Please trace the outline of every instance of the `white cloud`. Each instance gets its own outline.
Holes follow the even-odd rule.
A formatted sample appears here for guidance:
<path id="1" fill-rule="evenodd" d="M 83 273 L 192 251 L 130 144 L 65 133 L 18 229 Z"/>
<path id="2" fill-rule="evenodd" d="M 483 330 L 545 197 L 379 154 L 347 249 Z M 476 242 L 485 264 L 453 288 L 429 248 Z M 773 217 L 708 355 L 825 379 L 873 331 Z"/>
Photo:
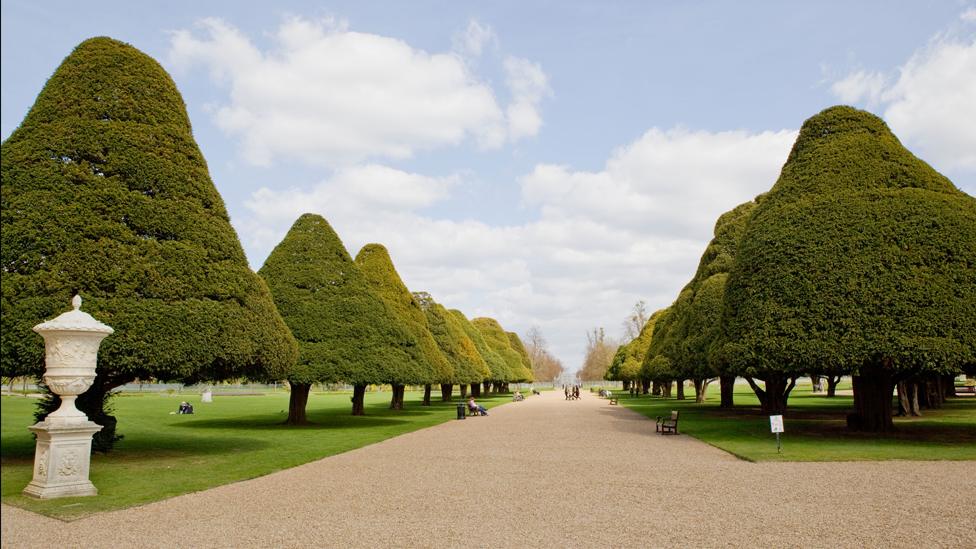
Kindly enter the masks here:
<path id="1" fill-rule="evenodd" d="M 886 85 L 885 77 L 882 73 L 859 70 L 832 84 L 831 91 L 843 102 L 852 104 L 857 103 L 865 103 L 869 106 L 876 106 L 880 101 Z"/>
<path id="2" fill-rule="evenodd" d="M 540 165 L 519 180 L 524 202 L 538 208 L 538 216 L 523 223 L 495 227 L 479 221 L 439 219 L 432 211 L 464 182 L 460 176 L 433 178 L 376 165 L 340 170 L 333 177 L 310 188 L 284 190 L 260 189 L 247 203 L 248 214 L 234 220 L 256 268 L 300 214 L 309 211 L 325 215 L 354 255 L 368 241 L 386 244 L 403 279 L 412 290 L 429 290 L 436 299 L 471 316 L 495 316 L 507 329 L 524 332 L 532 325 L 541 326 L 557 355 L 571 368 L 579 367 L 587 329 L 600 325 L 614 333 L 636 299 L 645 299 L 652 307 L 667 306 L 693 274 L 718 215 L 772 187 L 796 134 L 791 131 L 754 133 L 651 129 L 638 140 L 614 152 L 600 172 L 580 172 L 566 166 Z"/>
<path id="3" fill-rule="evenodd" d="M 917 51 L 891 75 L 875 72 L 858 71 L 833 84 L 831 90 L 843 101 L 872 107 L 881 106 L 884 118 L 899 138 L 921 158 L 933 164 L 937 169 L 967 178 L 976 172 L 976 95 L 976 37 L 971 31 L 963 32 L 957 28 L 936 35 L 926 46 Z M 976 19 L 971 8 L 960 17 L 965 21 Z M 956 181 L 965 188 L 965 182 Z"/>
<path id="4" fill-rule="evenodd" d="M 976 22 L 976 7 L 972 7 L 964 11 L 960 16 L 960 20 L 967 22 Z"/>
<path id="5" fill-rule="evenodd" d="M 477 19 L 471 19 L 464 31 L 454 35 L 454 49 L 461 54 L 470 57 L 479 57 L 487 45 L 491 44 L 498 45 L 497 37 L 490 26 L 481 24 Z"/>
<path id="6" fill-rule="evenodd" d="M 514 139 L 536 135 L 541 127 L 542 119 L 539 110 L 539 105 L 543 98 L 551 93 L 548 83 L 548 78 L 539 65 L 528 60 L 509 56 L 504 62 L 507 84 L 512 94 L 512 102 L 507 109 L 507 116 L 510 136 Z"/>
<path id="7" fill-rule="evenodd" d="M 263 51 L 235 27 L 217 18 L 201 20 L 199 33 L 183 30 L 173 33 L 168 61 L 179 72 L 200 64 L 209 69 L 214 81 L 228 87 L 229 98 L 214 109 L 215 121 L 224 132 L 240 140 L 241 154 L 249 163 L 268 166 L 281 157 L 319 165 L 340 166 L 375 158 L 405 159 L 420 151 L 472 141 L 482 148 L 493 148 L 536 132 L 542 119 L 526 122 L 525 105 L 532 107 L 531 115 L 538 117 L 539 92 L 533 93 L 531 81 L 513 99 L 516 131 L 510 132 L 505 109 L 497 102 L 494 90 L 474 74 L 463 58 L 453 53 L 427 53 L 395 38 L 350 31 L 345 23 L 332 20 L 310 20 L 296 17 L 285 20 L 272 36 L 272 46 Z M 466 33 L 465 47 L 480 50 L 493 35 L 489 29 L 472 20 Z M 537 64 L 524 63 L 539 73 L 530 77 L 546 79 Z"/>

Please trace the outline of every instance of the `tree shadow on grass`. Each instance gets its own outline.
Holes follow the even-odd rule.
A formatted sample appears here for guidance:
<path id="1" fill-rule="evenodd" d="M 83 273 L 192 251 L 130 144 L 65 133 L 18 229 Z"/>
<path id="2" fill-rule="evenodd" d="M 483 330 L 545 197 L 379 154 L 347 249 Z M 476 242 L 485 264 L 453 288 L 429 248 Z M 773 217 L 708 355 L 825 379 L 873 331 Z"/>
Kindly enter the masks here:
<path id="1" fill-rule="evenodd" d="M 282 414 L 267 414 L 251 416 L 197 420 L 176 425 L 177 428 L 200 429 L 262 430 L 263 431 L 278 430 L 282 431 L 291 430 L 340 429 L 353 429 L 386 426 L 393 426 L 408 423 L 404 420 L 386 416 L 338 416 L 309 413 L 308 418 L 309 422 L 302 425 L 288 425 L 284 423 L 286 416 Z"/>

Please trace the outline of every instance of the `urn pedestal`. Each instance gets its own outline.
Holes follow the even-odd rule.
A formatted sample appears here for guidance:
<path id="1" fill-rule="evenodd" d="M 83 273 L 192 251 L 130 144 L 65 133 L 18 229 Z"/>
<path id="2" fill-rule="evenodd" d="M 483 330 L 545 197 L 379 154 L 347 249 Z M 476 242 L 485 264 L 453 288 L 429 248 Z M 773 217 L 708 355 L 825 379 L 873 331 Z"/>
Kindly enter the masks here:
<path id="1" fill-rule="evenodd" d="M 60 408 L 29 429 L 37 435 L 33 479 L 23 491 L 25 495 L 45 499 L 63 497 L 97 495 L 97 490 L 89 479 L 90 454 L 93 434 L 103 429 L 75 407 L 75 398 L 89 389 L 95 377 L 98 349 L 102 340 L 113 332 L 112 328 L 101 323 L 80 310 L 81 298 L 76 295 L 72 301 L 73 310 L 33 327 L 45 340 L 45 372 L 42 378 L 49 389 L 61 398 Z"/>

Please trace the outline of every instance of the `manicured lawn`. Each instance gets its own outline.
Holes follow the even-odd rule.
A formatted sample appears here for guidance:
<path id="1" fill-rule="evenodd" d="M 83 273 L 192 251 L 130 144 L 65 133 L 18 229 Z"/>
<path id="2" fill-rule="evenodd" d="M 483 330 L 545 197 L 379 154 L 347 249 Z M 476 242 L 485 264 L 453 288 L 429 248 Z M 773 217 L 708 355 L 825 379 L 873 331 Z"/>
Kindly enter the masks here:
<path id="1" fill-rule="evenodd" d="M 770 431 L 769 418 L 760 411 L 757 399 L 748 386 L 736 385 L 735 398 L 736 409 L 722 410 L 718 408 L 719 394 L 717 384 L 710 385 L 707 402 L 695 404 L 693 391 L 686 390 L 687 401 L 645 396 L 634 398 L 619 391 L 620 403 L 650 418 L 669 415 L 671 410 L 680 410 L 679 431 L 751 461 L 840 461 L 863 460 L 976 460 L 976 397 L 950 398 L 941 410 L 923 410 L 923 416 L 918 418 L 895 418 L 896 433 L 884 435 L 849 432 L 846 427 L 846 415 L 852 407 L 852 396 L 838 396 L 831 398 L 811 394 L 809 383 L 796 387 L 789 399 L 789 409 L 784 417 L 785 432 L 782 436 L 782 454 L 777 454 L 775 436 Z"/>
<path id="2" fill-rule="evenodd" d="M 119 430 L 125 437 L 108 456 L 97 454 L 92 457 L 91 479 L 100 492 L 97 497 L 60 499 L 43 501 L 21 496 L 22 489 L 31 481 L 35 442 L 26 427 L 31 424 L 36 399 L 12 396 L 0 398 L 2 425 L 0 441 L 0 480 L 3 502 L 58 518 L 71 519 L 102 511 L 118 509 L 260 476 L 454 419 L 456 403 L 440 403 L 438 394 L 431 407 L 421 407 L 422 393 L 406 393 L 406 410 L 396 412 L 388 410 L 390 392 L 371 392 L 366 395 L 367 416 L 351 417 L 350 393 L 310 394 L 307 410 L 311 425 L 298 427 L 280 425 L 287 415 L 288 395 L 284 392 L 259 396 L 215 396 L 213 403 L 202 404 L 198 395 L 126 395 L 113 398 Z M 182 399 L 195 407 L 195 415 L 171 415 Z M 491 398 L 483 397 L 478 400 L 488 408 L 511 401 L 509 395 Z"/>

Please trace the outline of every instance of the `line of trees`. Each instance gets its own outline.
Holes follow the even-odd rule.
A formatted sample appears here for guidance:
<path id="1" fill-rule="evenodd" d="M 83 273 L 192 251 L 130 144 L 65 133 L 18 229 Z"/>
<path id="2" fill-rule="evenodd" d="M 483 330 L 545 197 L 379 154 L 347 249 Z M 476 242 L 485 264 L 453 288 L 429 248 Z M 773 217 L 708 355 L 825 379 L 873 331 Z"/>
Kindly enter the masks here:
<path id="1" fill-rule="evenodd" d="M 460 311 L 446 309 L 427 294 L 413 294 L 404 286 L 384 246 L 369 243 L 353 260 L 328 222 L 319 215 L 302 214 L 256 274 L 252 271 L 192 133 L 186 107 L 172 79 L 156 61 L 131 46 L 108 38 L 94 38 L 81 43 L 54 72 L 20 126 L 3 142 L 0 199 L 2 203 L 0 376 L 39 378 L 44 370 L 44 343 L 30 328 L 63 312 L 74 294 L 83 294 L 87 311 L 116 330 L 101 346 L 94 386 L 77 400 L 78 407 L 102 427 L 92 448 L 106 452 L 119 437 L 108 404 L 112 389 L 141 378 L 192 383 L 242 378 L 261 382 L 288 380 L 291 390 L 287 424 L 305 423 L 309 391 L 316 382 L 353 384 L 352 413 L 361 416 L 368 384 L 393 385 L 392 408 L 401 409 L 405 384 L 425 385 L 425 404 L 429 404 L 431 385 L 441 384 L 442 398 L 450 399 L 452 387 L 506 391 L 509 383 L 534 380 L 532 357 L 518 336 L 487 317 L 470 322 Z M 58 398 L 51 394 L 37 409 L 39 418 L 59 406 Z"/>
<path id="2" fill-rule="evenodd" d="M 921 406 L 938 407 L 953 390 L 953 378 L 961 372 L 976 376 L 976 199 L 957 189 L 952 182 L 906 150 L 881 119 L 864 111 L 842 106 L 825 110 L 806 121 L 773 189 L 721 216 L 695 275 L 670 307 L 654 314 L 649 345 L 642 334 L 617 351 L 608 378 L 643 382 L 693 379 L 700 402 L 710 381 L 721 380 L 722 406 L 732 406 L 732 384 L 737 376 L 747 380 L 767 413 L 783 413 L 799 376 L 826 377 L 831 396 L 841 375 L 853 376 L 854 409 L 847 419 L 851 429 L 880 432 L 893 429 L 893 391 L 897 386 L 899 414 L 918 414 Z M 648 346 L 637 377 L 630 353 L 641 353 Z"/>

